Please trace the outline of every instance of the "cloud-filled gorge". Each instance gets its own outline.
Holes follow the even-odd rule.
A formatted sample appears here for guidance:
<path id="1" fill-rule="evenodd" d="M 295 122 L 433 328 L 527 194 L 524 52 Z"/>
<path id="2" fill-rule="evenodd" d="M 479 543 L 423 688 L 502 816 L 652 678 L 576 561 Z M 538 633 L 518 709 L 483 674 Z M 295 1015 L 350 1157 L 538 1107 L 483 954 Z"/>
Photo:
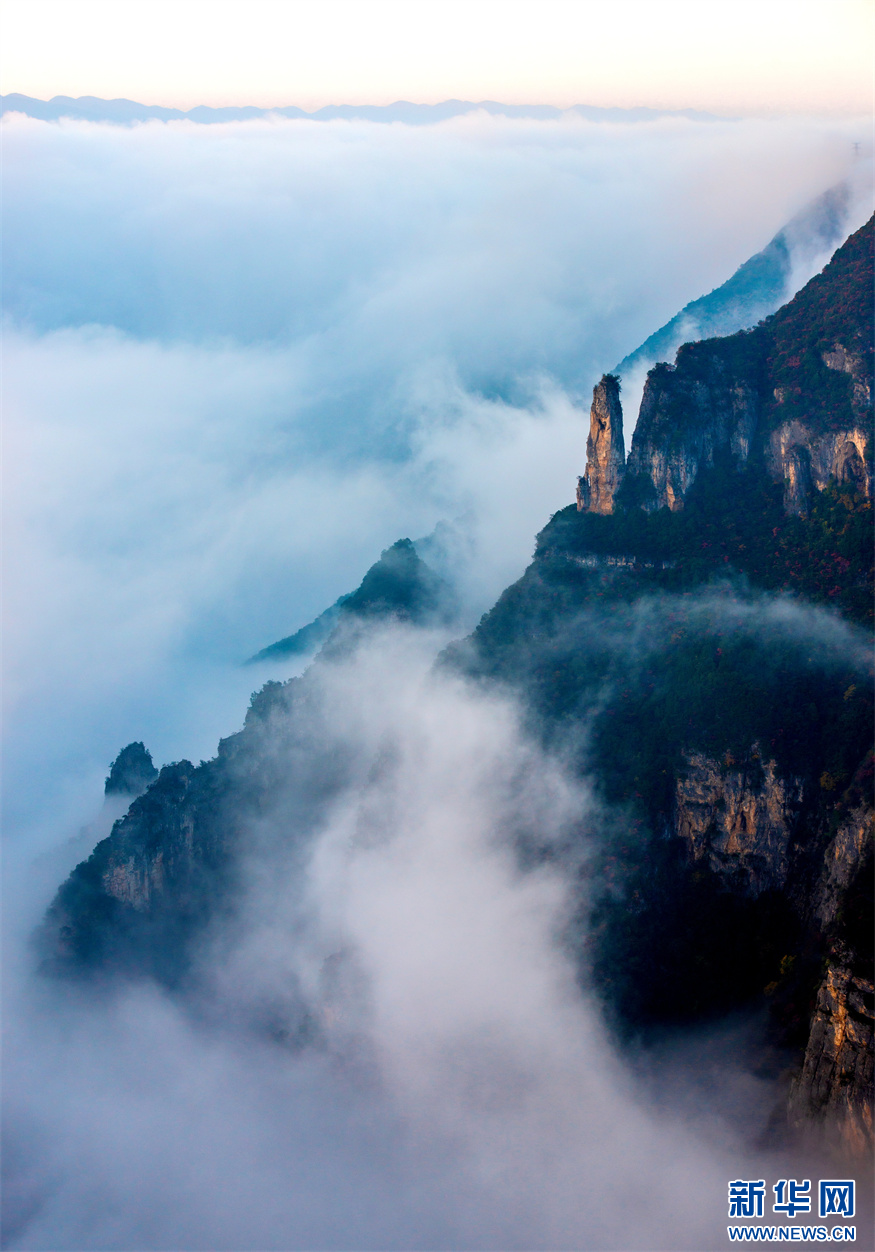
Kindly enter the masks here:
<path id="1" fill-rule="evenodd" d="M 710 1098 L 709 1048 L 730 1053 L 744 1020 L 720 1021 L 701 1039 L 700 1064 L 685 1070 L 679 1045 L 638 1068 L 616 1048 L 581 959 L 582 897 L 604 886 L 604 840 L 627 819 L 586 780 L 588 717 L 573 742 L 548 742 L 509 693 L 434 663 L 526 568 L 536 531 L 569 500 L 585 459 L 586 411 L 593 382 L 689 301 L 721 283 L 813 197 L 853 173 L 853 123 L 514 121 L 477 115 L 430 127 L 269 120 L 198 128 L 186 122 L 120 127 L 6 117 L 4 389 L 6 906 L 5 1245 L 11 1248 L 701 1248 L 719 1245 L 727 1178 L 763 1175 L 774 1082 L 722 1061 L 719 1098 Z M 142 739 L 157 762 L 209 759 L 241 723 L 251 687 L 295 673 L 294 663 L 244 669 L 245 658 L 307 622 L 347 591 L 394 540 L 426 536 L 442 521 L 458 523 L 467 545 L 453 630 L 383 626 L 309 671 L 296 704 L 271 710 L 265 758 L 277 782 L 258 820 L 248 808 L 238 894 L 199 937 L 190 997 L 142 978 L 89 990 L 34 977 L 30 937 L 62 879 L 106 832 L 116 809 L 98 816 L 103 774 L 122 745 Z M 742 602 L 706 596 L 690 608 L 732 632 L 819 649 L 819 666 L 864 672 L 865 650 L 854 630 L 786 601 Z M 657 601 L 601 650 L 636 657 L 668 631 Z M 798 256 L 793 273 L 800 286 L 826 259 Z M 602 621 L 586 626 L 595 664 Z"/>

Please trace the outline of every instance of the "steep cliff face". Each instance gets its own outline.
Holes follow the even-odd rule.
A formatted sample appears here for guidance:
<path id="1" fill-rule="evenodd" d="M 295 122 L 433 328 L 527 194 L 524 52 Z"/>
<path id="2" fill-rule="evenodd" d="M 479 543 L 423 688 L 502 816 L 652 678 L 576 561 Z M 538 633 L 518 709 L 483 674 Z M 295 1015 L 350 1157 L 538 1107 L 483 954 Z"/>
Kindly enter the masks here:
<path id="1" fill-rule="evenodd" d="M 782 424 L 770 435 L 766 452 L 767 463 L 775 481 L 784 481 L 784 505 L 787 513 L 806 517 L 810 512 L 814 491 L 822 492 L 832 479 L 841 487 L 848 487 L 866 499 L 872 499 L 872 484 L 870 431 L 865 424 L 853 425 L 842 430 L 818 433 L 803 421 L 794 418 Z M 780 390 L 776 389 L 777 403 L 783 402 L 778 397 Z"/>
<path id="2" fill-rule="evenodd" d="M 195 841 L 195 813 L 190 802 L 191 784 L 194 768 L 188 761 L 161 770 L 159 783 L 145 800 L 133 806 L 126 819 L 119 825 L 115 838 L 109 841 L 101 867 L 100 882 L 107 896 L 140 912 L 146 912 L 157 898 L 163 895 L 170 883 L 179 892 L 195 872 L 197 863 L 203 859 L 207 851 L 200 840 Z"/>
<path id="3" fill-rule="evenodd" d="M 790 841 L 798 821 L 803 794 L 802 779 L 780 777 L 774 760 L 763 762 L 756 746 L 745 763 L 739 767 L 730 753 L 719 762 L 700 754 L 690 754 L 686 770 L 678 778 L 676 788 L 675 832 L 686 844 L 693 861 L 705 861 L 714 872 L 730 879 L 751 895 L 783 888 L 788 878 Z"/>
<path id="4" fill-rule="evenodd" d="M 605 375 L 594 389 L 590 420 L 590 432 L 587 443 L 587 463 L 584 475 L 578 480 L 577 495 L 577 510 L 609 515 L 613 510 L 614 497 L 622 481 L 625 469 L 625 450 L 623 432 L 623 417 L 619 391 L 619 381 L 614 375 Z"/>
<path id="5" fill-rule="evenodd" d="M 873 1040 L 875 987 L 871 978 L 854 972 L 852 966 L 837 951 L 832 956 L 825 976 L 819 988 L 802 1070 L 792 1085 L 788 1110 L 791 1127 L 804 1134 L 816 1126 L 850 1155 L 860 1157 L 871 1153 L 873 1145 Z"/>
<path id="6" fill-rule="evenodd" d="M 825 851 L 820 879 L 815 890 L 813 913 L 818 924 L 827 932 L 834 927 L 839 918 L 848 894 L 856 879 L 866 873 L 867 862 L 871 861 L 875 823 L 871 793 L 866 799 L 862 797 L 847 810 Z"/>
<path id="7" fill-rule="evenodd" d="M 784 502 L 787 513 L 806 517 L 814 495 L 832 480 L 869 500 L 873 492 L 873 322 L 872 303 L 874 218 L 839 249 L 827 267 L 786 306 L 752 331 L 680 347 L 675 365 L 658 365 L 648 374 L 627 467 L 629 498 L 648 510 L 679 509 L 698 475 L 721 455 L 739 469 L 753 459 L 785 487 Z"/>
<path id="8" fill-rule="evenodd" d="M 172 983 L 181 975 L 187 958 L 184 948 L 186 936 L 221 899 L 229 852 L 234 844 L 236 808 L 221 812 L 231 779 L 217 761 L 197 768 L 185 761 L 164 768 L 146 792 L 132 803 L 126 815 L 115 823 L 112 831 L 73 872 L 57 894 L 37 939 L 44 968 L 58 972 L 74 972 L 96 967 L 144 970 Z"/>
<path id="9" fill-rule="evenodd" d="M 789 1126 L 804 1136 L 817 1131 L 850 1156 L 863 1156 L 873 1150 L 873 1043 L 875 1039 L 875 990 L 872 979 L 870 916 L 859 903 L 871 902 L 874 812 L 859 785 L 824 853 L 811 864 L 811 844 L 817 842 L 815 832 L 799 829 L 804 787 L 800 779 L 781 779 L 773 761 L 763 765 L 755 749 L 748 764 L 739 769 L 697 754 L 690 757 L 687 768 L 678 779 L 674 829 L 694 862 L 704 861 L 726 884 L 755 896 L 766 890 L 784 890 L 793 877 L 795 904 L 807 937 L 801 946 L 823 951 L 824 968 L 816 993 L 802 1062 L 791 1086 L 787 1109 Z M 796 959 L 786 956 L 783 965 L 790 969 Z"/>
<path id="10" fill-rule="evenodd" d="M 818 881 L 813 893 L 813 920 L 827 938 L 826 968 L 819 986 L 802 1067 L 790 1090 L 789 1111 L 791 1125 L 802 1131 L 813 1124 L 838 1141 L 849 1154 L 860 1156 L 872 1151 L 875 1138 L 873 1127 L 873 1084 L 875 1077 L 875 998 L 872 945 L 873 839 L 875 819 L 871 801 L 871 759 L 846 799 L 840 824 L 826 849 Z"/>
<path id="11" fill-rule="evenodd" d="M 659 366 L 651 371 L 646 382 L 628 464 L 628 472 L 643 488 L 640 504 L 649 511 L 664 507 L 677 511 L 702 469 L 713 466 L 721 454 L 727 455 L 736 469 L 745 465 L 750 457 L 759 419 L 759 399 L 755 382 L 750 379 L 749 352 L 739 364 L 728 354 L 712 351 L 707 344 L 690 344 L 679 349 L 676 366 Z"/>
<path id="12" fill-rule="evenodd" d="M 798 409 L 799 388 L 773 387 L 771 399 L 771 419 L 777 424 L 770 434 L 765 459 L 774 478 L 783 480 L 785 485 L 784 502 L 788 513 L 805 516 L 809 513 L 814 491 L 822 492 L 832 479 L 867 499 L 872 499 L 872 369 L 869 357 L 858 333 L 853 352 L 836 341 L 830 349 L 819 354 L 825 368 L 848 376 L 851 385 L 848 410 L 837 429 L 823 428 L 824 423 L 805 415 L 782 418 L 787 406 Z"/>
<path id="13" fill-rule="evenodd" d="M 831 487 L 869 508 L 873 495 L 873 219 L 841 248 L 827 267 L 784 309 L 752 332 L 681 347 L 675 366 L 659 365 L 649 373 L 632 442 L 621 505 L 679 511 L 702 472 L 721 464 L 725 491 L 747 467 L 782 486 L 784 514 L 804 520 L 812 514 L 819 494 Z M 754 897 L 776 891 L 790 902 L 800 930 L 780 968 L 790 972 L 801 953 L 818 953 L 822 968 L 812 1002 L 803 1059 L 788 1102 L 789 1124 L 799 1132 L 817 1128 L 853 1156 L 873 1151 L 872 808 L 871 775 L 857 788 L 855 802 L 810 802 L 803 816 L 804 782 L 753 753 L 743 765 L 693 752 L 677 776 L 672 826 L 693 864 L 704 865 L 732 890 Z M 836 584 L 849 563 L 834 548 L 847 522 L 820 524 L 831 545 Z M 803 544 L 797 562 L 815 564 L 815 549 Z M 797 1011 L 805 1017 L 804 987 L 796 989 Z M 827 771 L 820 784 L 828 790 L 835 785 Z M 782 974 L 771 988 L 793 979 Z M 867 528 L 871 566 L 871 520 Z"/>

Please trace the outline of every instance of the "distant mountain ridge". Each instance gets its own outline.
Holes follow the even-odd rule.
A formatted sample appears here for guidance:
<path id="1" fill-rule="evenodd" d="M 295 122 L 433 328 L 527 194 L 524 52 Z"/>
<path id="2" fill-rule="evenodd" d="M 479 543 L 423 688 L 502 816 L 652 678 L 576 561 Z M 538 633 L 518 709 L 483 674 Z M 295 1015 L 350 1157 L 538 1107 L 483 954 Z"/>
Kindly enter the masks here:
<path id="1" fill-rule="evenodd" d="M 309 656 L 330 639 L 339 625 L 357 619 L 390 618 L 421 625 L 451 618 L 453 614 L 453 593 L 448 584 L 419 557 L 415 544 L 408 538 L 403 538 L 382 552 L 380 559 L 370 567 L 357 589 L 342 596 L 314 620 L 293 634 L 266 647 L 250 658 L 248 664 L 294 656 Z"/>
<path id="2" fill-rule="evenodd" d="M 548 105 L 511 105 L 493 101 L 468 101 L 452 99 L 435 104 L 423 104 L 400 100 L 388 105 L 331 105 L 309 112 L 294 105 L 271 108 L 252 106 L 197 106 L 187 110 L 144 104 L 123 98 L 108 100 L 93 96 L 72 97 L 59 95 L 45 101 L 19 93 L 0 95 L 0 114 L 16 112 L 41 120 L 56 121 L 63 118 L 124 124 L 153 120 L 189 120 L 203 125 L 276 116 L 323 121 L 342 119 L 414 125 L 430 125 L 479 110 L 496 116 L 549 120 L 573 114 L 594 121 L 621 122 L 641 122 L 669 116 L 698 121 L 728 120 L 697 109 L 662 110 L 645 107 L 624 108 L 574 105 L 566 109 Z"/>
<path id="3" fill-rule="evenodd" d="M 774 312 L 795 293 L 789 290 L 795 259 L 801 255 L 817 259 L 825 258 L 846 238 L 851 196 L 849 183 L 843 182 L 827 190 L 792 218 L 765 247 L 742 264 L 729 279 L 709 293 L 692 301 L 614 367 L 610 373 L 625 378 L 642 373 L 658 362 L 672 362 L 679 347 L 687 342 L 726 336 L 751 327 Z"/>
<path id="4" fill-rule="evenodd" d="M 432 534 L 414 542 L 407 538 L 401 539 L 382 552 L 380 559 L 371 566 L 357 589 L 343 595 L 314 619 L 292 634 L 262 649 L 247 660 L 246 664 L 311 656 L 328 641 L 339 624 L 352 618 L 392 617 L 422 625 L 440 620 L 448 623 L 454 617 L 457 607 L 457 594 L 449 579 L 435 571 L 434 563 L 448 575 L 447 536 L 453 537 L 453 527 L 441 522 Z M 432 565 L 422 559 L 422 551 L 431 558 Z"/>

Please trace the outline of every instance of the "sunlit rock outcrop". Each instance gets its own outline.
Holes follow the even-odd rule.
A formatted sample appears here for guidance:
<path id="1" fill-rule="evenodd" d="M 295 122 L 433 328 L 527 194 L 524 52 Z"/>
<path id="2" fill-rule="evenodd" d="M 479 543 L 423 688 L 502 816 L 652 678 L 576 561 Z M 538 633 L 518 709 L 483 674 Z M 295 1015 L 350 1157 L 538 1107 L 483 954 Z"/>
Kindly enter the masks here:
<path id="1" fill-rule="evenodd" d="M 594 389 L 590 418 L 590 432 L 587 442 L 587 465 L 583 476 L 578 480 L 577 495 L 577 510 L 609 515 L 613 510 L 614 496 L 622 481 L 625 469 L 625 452 L 623 432 L 623 417 L 618 379 L 612 375 L 605 375 Z"/>
<path id="2" fill-rule="evenodd" d="M 868 500 L 872 495 L 871 456 L 868 447 L 870 436 L 863 426 L 854 426 L 834 432 L 818 433 L 803 421 L 794 419 L 779 426 L 770 436 L 767 452 L 767 462 L 774 478 L 784 481 L 784 505 L 788 513 L 805 517 L 809 513 L 814 491 L 822 492 L 832 479 L 841 487 L 848 487 Z"/>
<path id="3" fill-rule="evenodd" d="M 763 762 L 756 747 L 746 762 L 738 765 L 729 753 L 720 762 L 699 754 L 690 755 L 687 767 L 676 783 L 676 834 L 687 843 L 692 860 L 704 860 L 714 872 L 730 877 L 752 895 L 785 886 L 789 864 L 789 843 L 797 822 L 804 788 L 800 779 L 780 777 L 774 760 Z"/>
<path id="4" fill-rule="evenodd" d="M 805 1133 L 815 1126 L 851 1156 L 861 1157 L 871 1153 L 873 1145 L 873 1043 L 875 986 L 871 978 L 856 972 L 837 952 L 831 960 L 817 994 L 816 1005 L 801 1072 L 793 1083 L 789 1100 L 790 1122 L 796 1131 Z"/>

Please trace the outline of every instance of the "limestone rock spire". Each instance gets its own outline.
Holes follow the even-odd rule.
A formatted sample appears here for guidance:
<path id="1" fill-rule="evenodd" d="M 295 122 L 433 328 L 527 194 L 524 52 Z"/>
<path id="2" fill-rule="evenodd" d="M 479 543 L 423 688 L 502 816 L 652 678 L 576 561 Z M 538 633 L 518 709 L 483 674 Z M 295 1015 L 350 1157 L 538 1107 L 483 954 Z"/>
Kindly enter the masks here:
<path id="1" fill-rule="evenodd" d="M 617 376 L 606 374 L 594 388 L 590 422 L 590 432 L 587 444 L 587 463 L 584 475 L 578 480 L 577 497 L 577 510 L 608 515 L 613 512 L 615 494 L 621 483 L 625 469 L 625 456 L 622 409 L 619 396 L 620 386 Z"/>

